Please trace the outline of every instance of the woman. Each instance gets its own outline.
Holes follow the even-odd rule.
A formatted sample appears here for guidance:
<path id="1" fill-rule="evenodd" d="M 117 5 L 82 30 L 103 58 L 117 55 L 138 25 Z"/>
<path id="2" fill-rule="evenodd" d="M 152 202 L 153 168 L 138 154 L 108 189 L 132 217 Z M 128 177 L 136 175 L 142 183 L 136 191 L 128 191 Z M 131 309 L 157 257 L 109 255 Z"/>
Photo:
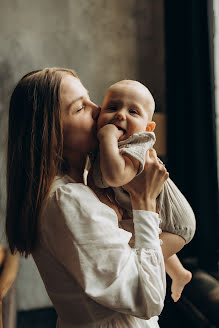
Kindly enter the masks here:
<path id="1" fill-rule="evenodd" d="M 121 218 L 121 212 L 114 201 L 110 190 L 100 190 L 94 186 L 90 173 L 87 187 L 83 182 L 83 176 L 87 155 L 95 151 L 98 145 L 96 134 L 96 125 L 99 109 L 90 99 L 88 93 L 75 73 L 71 70 L 56 68 L 50 68 L 32 72 L 23 77 L 16 87 L 11 97 L 9 119 L 7 184 L 7 203 L 6 232 L 12 253 L 17 250 L 26 256 L 32 253 L 48 293 L 58 313 L 57 328 L 82 327 L 158 327 L 157 318 L 162 309 L 165 295 L 165 272 L 159 237 L 159 219 L 156 210 L 156 199 L 168 174 L 165 168 L 159 161 L 154 150 L 148 152 L 144 172 L 126 186 L 132 200 L 135 232 L 135 246 L 132 250 L 128 244 L 131 237 L 131 233 L 119 228 L 118 222 Z"/>

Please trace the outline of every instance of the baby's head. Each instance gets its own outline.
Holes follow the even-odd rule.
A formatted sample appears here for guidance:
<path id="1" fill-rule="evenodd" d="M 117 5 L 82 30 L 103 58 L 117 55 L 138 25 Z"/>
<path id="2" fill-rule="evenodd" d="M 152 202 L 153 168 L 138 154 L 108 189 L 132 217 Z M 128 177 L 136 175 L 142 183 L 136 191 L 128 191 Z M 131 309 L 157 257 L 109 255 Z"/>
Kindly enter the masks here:
<path id="1" fill-rule="evenodd" d="M 131 136 L 132 134 L 142 132 L 149 131 L 153 131 L 156 124 L 152 120 L 153 115 L 155 107 L 155 103 L 153 98 L 150 92 L 144 85 L 137 81 L 129 80 L 123 80 L 110 86 L 105 95 L 102 106 L 100 114 L 98 120 L 98 130 L 107 124 L 113 124 L 117 126 L 117 128 L 124 131 L 123 136 L 118 140 L 124 140 Z"/>

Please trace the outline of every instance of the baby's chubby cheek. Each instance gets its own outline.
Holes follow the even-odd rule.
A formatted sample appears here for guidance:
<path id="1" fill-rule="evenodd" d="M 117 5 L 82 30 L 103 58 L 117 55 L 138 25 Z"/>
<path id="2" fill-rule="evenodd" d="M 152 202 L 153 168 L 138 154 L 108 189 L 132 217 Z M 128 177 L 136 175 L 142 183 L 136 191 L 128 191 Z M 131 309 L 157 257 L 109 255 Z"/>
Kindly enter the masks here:
<path id="1" fill-rule="evenodd" d="M 97 121 L 97 132 L 101 127 L 101 123 L 100 114 Z"/>
<path id="2" fill-rule="evenodd" d="M 102 114 L 101 115 L 101 111 L 100 113 L 97 121 L 97 131 L 105 125 L 108 123 L 104 121 L 106 121 Z"/>
<path id="3" fill-rule="evenodd" d="M 104 122 L 104 121 L 101 116 L 100 114 L 97 121 L 97 137 L 99 140 L 100 136 L 100 132 L 102 135 L 101 129 L 107 124 L 105 123 Z"/>

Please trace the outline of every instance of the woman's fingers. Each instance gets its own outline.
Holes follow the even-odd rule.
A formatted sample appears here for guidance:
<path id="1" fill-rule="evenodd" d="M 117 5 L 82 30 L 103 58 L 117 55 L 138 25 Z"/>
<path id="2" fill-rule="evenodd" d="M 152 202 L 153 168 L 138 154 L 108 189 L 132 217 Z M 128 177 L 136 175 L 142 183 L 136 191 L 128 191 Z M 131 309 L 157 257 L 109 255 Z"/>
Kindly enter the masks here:
<path id="1" fill-rule="evenodd" d="M 163 162 L 159 159 L 155 150 L 155 149 L 152 148 L 148 150 L 147 155 L 148 155 L 147 158 L 149 158 L 159 163 L 159 164 L 163 164 L 161 165 L 165 166 Z"/>
<path id="2" fill-rule="evenodd" d="M 165 164 L 157 157 L 157 153 L 156 153 L 155 149 L 152 148 L 147 151 L 146 161 L 147 161 L 151 162 L 150 161 L 154 162 L 155 166 L 158 168 L 159 165 L 160 172 L 167 172 L 166 167 L 165 169 Z"/>
<path id="3" fill-rule="evenodd" d="M 150 148 L 146 153 L 146 160 L 149 159 L 153 160 L 157 160 L 157 154 L 155 150 L 156 149 Z"/>
<path id="4" fill-rule="evenodd" d="M 164 164 L 157 156 L 155 149 L 151 148 L 147 153 L 145 165 L 145 170 L 150 172 L 151 180 L 152 183 L 158 186 L 160 185 L 160 191 L 161 191 L 163 183 L 168 179 L 169 175 L 169 174 Z M 156 177 L 157 175 L 157 179 Z"/>
<path id="5" fill-rule="evenodd" d="M 125 186 L 125 188 L 131 196 L 132 200 L 136 203 L 136 200 L 140 201 L 141 200 L 146 203 L 148 199 L 149 201 L 155 202 L 162 189 L 164 183 L 169 176 L 169 174 L 161 160 L 157 156 L 157 152 L 153 149 L 148 150 L 146 154 L 144 170 L 140 173 L 142 174 L 136 176 L 130 183 Z"/>

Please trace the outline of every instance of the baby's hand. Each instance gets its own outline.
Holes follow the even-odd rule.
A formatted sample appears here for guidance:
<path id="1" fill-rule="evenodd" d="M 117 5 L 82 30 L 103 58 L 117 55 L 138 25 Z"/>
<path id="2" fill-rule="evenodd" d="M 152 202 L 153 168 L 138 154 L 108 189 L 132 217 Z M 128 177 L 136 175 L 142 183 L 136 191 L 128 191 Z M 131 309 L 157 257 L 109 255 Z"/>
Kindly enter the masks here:
<path id="1" fill-rule="evenodd" d="M 118 129 L 115 125 L 111 124 L 106 124 L 108 125 L 103 126 L 98 132 L 97 136 L 100 142 L 103 138 L 108 138 L 110 141 L 110 138 L 114 137 L 118 140 L 123 134 L 123 131 Z"/>

